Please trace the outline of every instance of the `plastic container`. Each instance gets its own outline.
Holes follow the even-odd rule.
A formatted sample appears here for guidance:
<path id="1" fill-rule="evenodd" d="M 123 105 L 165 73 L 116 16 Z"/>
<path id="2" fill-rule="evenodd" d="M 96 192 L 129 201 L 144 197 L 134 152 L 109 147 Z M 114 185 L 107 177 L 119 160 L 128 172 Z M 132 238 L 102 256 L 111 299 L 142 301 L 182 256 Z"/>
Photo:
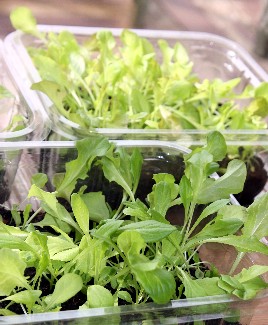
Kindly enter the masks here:
<path id="1" fill-rule="evenodd" d="M 147 38 L 153 43 L 160 39 L 165 39 L 172 45 L 179 41 L 185 47 L 194 66 L 194 70 L 201 79 L 206 78 L 210 79 L 219 78 L 225 81 L 238 77 L 242 78 L 238 90 L 242 90 L 246 85 L 250 84 L 256 86 L 262 81 L 268 80 L 267 74 L 244 49 L 234 42 L 225 38 L 211 34 L 199 32 L 185 32 L 169 31 L 147 30 L 133 30 L 139 35 Z M 20 63 L 20 70 L 17 78 L 23 78 L 25 84 L 29 89 L 33 82 L 40 82 L 40 77 L 31 60 L 27 52 L 27 46 L 40 46 L 40 42 L 32 37 L 17 31 L 8 35 L 5 40 L 5 45 L 8 51 L 12 52 L 13 59 Z M 53 110 L 52 104 L 48 97 L 40 93 L 38 95 L 43 105 L 43 109 L 49 116 L 52 121 L 54 130 L 56 135 L 52 136 L 52 140 L 74 140 L 83 137 L 93 132 L 82 128 L 77 124 L 67 119 Z M 154 135 L 156 130 L 126 129 L 108 129 L 102 128 L 95 130 L 107 135 L 111 138 L 117 139 L 122 138 L 126 139 L 141 138 L 145 136 L 149 137 Z M 71 32 L 76 36 L 78 40 L 84 40 L 89 36 L 102 28 L 98 28 L 67 26 L 63 26 L 39 25 L 40 31 L 57 33 L 63 30 L 67 30 Z M 196 130 L 184 130 L 180 131 L 170 130 L 161 130 L 158 135 L 160 139 L 166 139 L 171 136 L 176 138 L 187 137 L 199 137 L 204 133 Z M 257 135 L 267 135 L 267 130 L 260 131 L 245 131 L 246 136 Z M 123 29 L 109 29 L 115 37 L 119 36 Z M 229 131 L 226 133 L 232 135 L 237 139 L 237 131 Z M 243 138 L 244 130 L 239 130 Z"/>
<path id="2" fill-rule="evenodd" d="M 39 101 L 36 102 L 27 95 L 29 91 L 25 91 L 23 83 L 20 84 L 20 79 L 17 84 L 13 78 L 14 74 L 14 68 L 8 66 L 6 61 L 7 57 L 2 41 L 0 39 L 0 85 L 10 92 L 11 97 L 6 97 L 0 98 L 0 143 L 6 142 L 40 140 L 44 140 L 48 135 L 50 130 L 49 125 L 50 122 L 42 115 L 42 111 L 38 107 Z M 0 158 L 1 162 L 0 167 L 0 203 L 2 203 L 8 198 L 10 189 L 17 171 L 20 158 L 20 152 L 15 150 L 0 151 Z"/>
<path id="3" fill-rule="evenodd" d="M 37 140 L 43 140 L 48 136 L 50 129 L 49 125 L 50 121 L 44 117 L 41 110 L 38 107 L 39 101 L 35 102 L 34 99 L 28 96 L 28 92 L 19 78 L 16 78 L 16 65 L 10 65 L 7 61 L 12 60 L 5 51 L 5 49 L 2 41 L 0 41 L 0 84 L 8 90 L 14 97 L 0 99 L 0 141 L 14 141 Z M 20 118 L 20 121 L 16 123 L 14 120 Z"/>
<path id="4" fill-rule="evenodd" d="M 249 325 L 253 315 L 262 313 L 258 306 L 268 294 L 267 289 L 252 301 L 242 301 L 226 295 L 175 301 L 165 305 L 158 305 L 150 303 L 141 305 L 133 305 L 109 308 L 98 308 L 83 310 L 64 311 L 27 315 L 0 317 L 1 324 L 73 324 L 134 324 L 182 324 L 187 325 L 192 324 L 196 321 L 204 321 L 204 324 L 230 324 L 226 322 L 239 320 L 239 324 Z M 16 177 L 10 198 L 6 205 L 22 201 L 26 197 L 31 175 L 40 171 L 40 159 L 48 167 L 48 177 L 50 181 L 55 173 L 63 170 L 64 164 L 76 154 L 73 141 L 51 142 L 34 142 L 4 143 L 0 146 L 1 153 L 11 149 L 21 151 L 21 158 L 19 172 Z M 121 141 L 116 141 L 117 146 L 140 149 L 145 160 L 143 168 L 144 174 L 159 172 L 166 172 L 166 166 L 170 166 L 169 162 L 172 161 L 183 170 L 182 155 L 190 151 L 186 148 L 175 143 L 160 141 Z M 200 251 L 201 258 L 214 263 L 222 272 L 226 272 L 235 257 L 234 251 L 226 245 L 210 244 L 203 245 Z M 241 262 L 238 268 L 248 267 L 254 264 L 260 264 L 267 265 L 267 261 L 264 257 L 257 254 L 247 254 Z M 152 168 L 151 162 L 155 163 L 163 160 L 165 163 Z M 268 283 L 268 277 L 263 277 Z"/>
<path id="5" fill-rule="evenodd" d="M 154 42 L 160 39 L 165 39 L 172 45 L 179 41 L 186 49 L 193 64 L 195 72 L 202 78 L 220 78 L 225 81 L 238 77 L 242 78 L 239 91 L 250 85 L 257 86 L 260 82 L 268 80 L 267 74 L 248 53 L 235 42 L 216 35 L 199 32 L 191 32 L 148 30 L 135 30 L 136 33 Z M 16 30 L 5 38 L 5 47 L 13 61 L 18 63 L 17 79 L 19 83 L 22 80 L 32 98 L 39 102 L 38 108 L 51 120 L 53 132 L 49 135 L 48 140 L 76 140 L 90 135 L 92 131 L 83 129 L 77 124 L 60 115 L 52 108 L 50 100 L 44 94 L 30 90 L 32 83 L 40 81 L 40 77 L 27 51 L 27 46 L 40 46 L 40 42 Z M 238 130 L 226 130 L 222 131 L 228 144 L 230 156 L 242 158 L 250 153 L 255 161 L 259 161 L 254 168 L 260 169 L 261 179 L 257 176 L 248 187 L 250 191 L 250 198 L 239 198 L 242 205 L 248 205 L 260 193 L 266 191 L 267 175 L 267 146 L 268 130 L 250 130 L 240 129 Z M 113 139 L 159 140 L 176 142 L 190 148 L 204 144 L 209 131 L 189 129 L 180 130 L 168 129 L 155 130 L 145 129 L 102 129 L 95 130 Z M 56 33 L 66 29 L 71 32 L 80 40 L 84 40 L 102 28 L 85 27 L 40 25 L 39 29 L 44 32 L 50 31 Z M 122 29 L 109 29 L 116 36 L 121 35 Z M 251 161 L 246 157 L 249 167 L 253 166 Z"/>

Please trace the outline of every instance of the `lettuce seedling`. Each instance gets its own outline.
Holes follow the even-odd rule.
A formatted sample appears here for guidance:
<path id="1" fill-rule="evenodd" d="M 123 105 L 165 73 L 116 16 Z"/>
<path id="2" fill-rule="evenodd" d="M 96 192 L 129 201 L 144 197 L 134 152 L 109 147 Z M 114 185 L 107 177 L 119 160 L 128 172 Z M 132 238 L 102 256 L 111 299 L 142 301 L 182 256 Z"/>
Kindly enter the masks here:
<path id="1" fill-rule="evenodd" d="M 48 192 L 45 187 L 48 177 L 42 174 L 34 175 L 28 195 L 29 199 L 33 197 L 39 201 L 40 207 L 30 216 L 29 205 L 16 221 L 16 227 L 0 222 L 0 314 L 9 315 L 20 308 L 20 313 L 32 313 L 49 312 L 75 308 L 109 307 L 123 304 L 142 304 L 149 302 L 164 304 L 171 300 L 229 294 L 244 299 L 251 299 L 261 290 L 267 288 L 267 284 L 260 276 L 268 271 L 268 266 L 255 265 L 241 269 L 241 261 L 246 254 L 255 253 L 268 255 L 268 247 L 259 239 L 268 235 L 267 216 L 268 194 L 261 196 L 248 208 L 231 204 L 231 195 L 242 191 L 246 175 L 245 163 L 239 160 L 233 160 L 228 164 L 226 173 L 219 177 L 215 174 L 219 168 L 219 162 L 226 154 L 227 147 L 223 136 L 217 130 L 208 135 L 206 145 L 184 155 L 185 172 L 179 180 L 167 172 L 153 175 L 154 185 L 145 200 L 138 199 L 136 192 L 142 171 L 143 157 L 137 148 L 131 152 L 123 148 L 119 148 L 100 135 L 77 141 L 77 157 L 67 163 L 65 171 L 54 177 L 55 190 Z M 109 182 L 117 184 L 122 190 L 123 194 L 117 208 L 112 209 L 102 191 L 87 191 L 93 179 L 88 178 L 89 169 L 98 167 Z M 234 248 L 235 260 L 233 264 L 225 263 L 229 269 L 222 274 L 217 262 L 199 253 L 207 244 L 214 245 L 220 244 Z M 173 210 L 173 222 L 169 221 L 168 214 L 173 208 L 179 208 L 183 213 Z M 72 304 L 76 300 L 81 302 L 76 307 Z M 83 299 L 72 299 L 78 295 Z M 40 212 L 43 217 L 36 218 Z"/>
<path id="2" fill-rule="evenodd" d="M 80 44 L 73 34 L 67 31 L 43 33 L 38 31 L 35 19 L 29 9 L 21 6 L 12 11 L 10 18 L 14 28 L 35 36 L 41 42 L 42 46 L 29 46 L 28 50 L 33 62 L 41 77 L 41 81 L 33 84 L 32 89 L 40 91 L 49 97 L 53 104 L 50 109 L 77 124 L 83 129 L 87 131 L 97 128 L 173 129 L 178 130 L 185 129 L 208 130 L 232 130 L 245 129 L 249 130 L 266 129 L 267 125 L 263 118 L 267 115 L 267 93 L 268 85 L 265 81 L 255 88 L 249 85 L 238 92 L 241 78 L 224 81 L 218 78 L 212 80 L 202 79 L 193 72 L 194 65 L 182 44 L 178 42 L 173 46 L 169 45 L 167 41 L 159 39 L 157 45 L 129 30 L 123 30 L 118 39 L 108 30 L 100 30 Z"/>

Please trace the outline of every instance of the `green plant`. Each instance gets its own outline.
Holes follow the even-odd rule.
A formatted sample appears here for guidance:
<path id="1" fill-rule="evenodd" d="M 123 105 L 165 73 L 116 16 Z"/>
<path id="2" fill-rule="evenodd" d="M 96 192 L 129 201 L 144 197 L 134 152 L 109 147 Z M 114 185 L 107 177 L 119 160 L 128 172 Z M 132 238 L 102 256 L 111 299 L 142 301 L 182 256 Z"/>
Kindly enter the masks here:
<path id="1" fill-rule="evenodd" d="M 149 40 L 141 37 L 129 30 L 123 30 L 119 38 L 115 38 L 109 30 L 102 30 L 91 36 L 82 44 L 78 43 L 74 35 L 68 31 L 43 33 L 38 31 L 35 19 L 29 9 L 22 6 L 12 11 L 10 18 L 14 27 L 34 36 L 41 41 L 41 46 L 28 47 L 29 53 L 43 81 L 32 84 L 32 89 L 40 91 L 47 95 L 53 103 L 51 109 L 73 122 L 77 123 L 82 129 L 90 130 L 104 128 L 172 129 L 176 130 L 185 129 L 210 130 L 265 129 L 267 125 L 263 118 L 267 115 L 267 91 L 268 85 L 265 81 L 257 87 L 248 86 L 242 91 L 237 91 L 241 78 L 225 81 L 218 78 L 211 80 L 202 80 L 192 72 L 193 65 L 183 45 L 178 42 L 172 47 L 164 40 L 158 40 L 158 46 L 154 46 Z"/>
<path id="2" fill-rule="evenodd" d="M 220 168 L 218 163 L 226 154 L 226 144 L 222 135 L 216 131 L 208 135 L 207 144 L 184 156 L 185 172 L 178 184 L 172 174 L 160 173 L 153 176 L 155 184 L 144 202 L 135 197 L 143 160 L 138 148 L 129 153 L 124 148 L 117 148 L 104 137 L 96 136 L 77 141 L 77 157 L 66 164 L 66 172 L 54 175 L 55 192 L 47 192 L 44 188 L 48 177 L 44 174 L 35 174 L 27 197 L 39 199 L 40 207 L 32 214 L 30 202 L 22 213 L 16 205 L 12 210 L 14 226 L 0 222 L 0 277 L 1 315 L 12 315 L 14 305 L 19 305 L 23 313 L 35 313 L 61 310 L 66 302 L 77 294 L 82 294 L 84 299 L 79 308 L 116 306 L 122 301 L 129 304 L 141 304 L 151 301 L 159 304 L 166 303 L 171 299 L 191 298 L 227 294 L 233 294 L 242 299 L 252 299 L 259 290 L 266 288 L 268 284 L 259 276 L 268 271 L 268 266 L 254 265 L 235 274 L 238 263 L 246 253 L 255 252 L 268 255 L 268 247 L 259 240 L 268 234 L 267 219 L 268 195 L 264 195 L 247 208 L 230 204 L 230 195 L 241 192 L 246 175 L 246 167 L 242 161 L 234 160 L 229 163 L 225 174 L 220 177 L 209 177 Z M 97 165 L 109 181 L 117 183 L 123 190 L 122 202 L 116 210 L 111 209 L 102 192 L 87 192 L 88 170 Z M 223 274 L 210 262 L 199 258 L 199 249 L 208 242 L 232 246 L 237 250 L 237 257 L 228 274 Z M 165 218 L 169 209 L 176 206 L 183 207 L 184 216 L 174 215 L 178 220 L 183 218 L 183 224 L 172 224 Z M 199 214 L 198 205 L 205 205 Z"/>

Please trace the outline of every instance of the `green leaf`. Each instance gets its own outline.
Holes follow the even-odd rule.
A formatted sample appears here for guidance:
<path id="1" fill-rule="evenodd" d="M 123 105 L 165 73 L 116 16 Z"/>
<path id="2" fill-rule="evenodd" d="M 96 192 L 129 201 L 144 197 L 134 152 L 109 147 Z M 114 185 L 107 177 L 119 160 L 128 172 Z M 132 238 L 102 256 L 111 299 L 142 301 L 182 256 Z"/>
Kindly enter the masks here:
<path id="1" fill-rule="evenodd" d="M 78 76 L 82 76 L 85 71 L 86 67 L 86 64 L 84 59 L 83 56 L 78 53 L 72 52 L 70 55 L 70 70 Z"/>
<path id="2" fill-rule="evenodd" d="M 10 300 L 14 302 L 19 304 L 23 304 L 27 307 L 30 312 L 33 306 L 40 296 L 41 296 L 42 292 L 41 290 L 23 290 L 7 297 L 8 298 L 3 299 L 3 301 L 8 300 Z"/>
<path id="3" fill-rule="evenodd" d="M 221 199 L 223 200 L 218 200 L 213 202 L 204 208 L 203 210 L 192 227 L 191 228 L 191 234 L 193 231 L 198 225 L 204 219 L 220 210 L 220 211 L 231 201 L 228 199 Z M 232 212 L 232 210 L 230 210 L 230 215 Z M 232 206 L 231 206 L 229 207 L 234 207 Z"/>
<path id="4" fill-rule="evenodd" d="M 253 265 L 247 269 L 243 269 L 240 273 L 235 275 L 234 277 L 239 280 L 240 283 L 248 282 L 248 281 L 265 273 L 268 272 L 268 266 L 264 265 Z"/>
<path id="5" fill-rule="evenodd" d="M 36 21 L 30 9 L 26 7 L 21 6 L 16 8 L 11 11 L 10 18 L 12 25 L 15 29 L 22 30 L 23 32 L 35 35 L 40 36 L 40 34 L 37 29 Z"/>
<path id="6" fill-rule="evenodd" d="M 156 175 L 155 174 L 154 179 L 157 182 L 153 186 L 152 192 L 148 195 L 148 200 L 150 203 L 150 208 L 157 212 L 164 217 L 165 217 L 166 214 L 168 209 L 172 206 L 172 202 L 176 199 L 179 193 L 179 186 L 175 183 L 175 179 L 173 175 L 162 173 L 160 173 Z"/>
<path id="7" fill-rule="evenodd" d="M 59 305 L 68 300 L 74 296 L 82 289 L 83 283 L 82 278 L 78 275 L 74 273 L 66 273 L 56 282 L 54 290 L 52 294 L 48 298 L 46 309 L 46 310 L 50 310 L 57 305 Z"/>
<path id="8" fill-rule="evenodd" d="M 197 203 L 202 204 L 206 204 L 217 200 L 222 199 L 228 198 L 231 194 L 235 194 L 240 193 L 243 189 L 247 173 L 245 163 L 239 160 L 234 159 L 228 164 L 226 172 L 224 175 L 216 179 L 207 179 L 204 183 L 199 192 L 197 198 Z"/>
<path id="9" fill-rule="evenodd" d="M 36 186 L 40 188 L 45 187 L 43 186 L 47 183 L 48 179 L 47 175 L 42 173 L 37 173 L 33 175 L 31 179 L 31 184 L 35 184 Z"/>
<path id="10" fill-rule="evenodd" d="M 195 242 L 197 243 L 201 240 L 205 239 L 206 238 L 210 238 L 221 237 L 234 234 L 240 229 L 243 224 L 242 220 L 236 219 L 225 219 L 215 218 L 213 222 L 208 224 L 196 235 L 192 237 L 189 241 L 191 244 Z"/>
<path id="11" fill-rule="evenodd" d="M 92 232 L 92 235 L 99 238 L 110 238 L 120 227 L 123 223 L 125 221 L 121 220 L 117 220 L 111 219 L 112 220 L 108 220 L 103 224 L 96 230 Z"/>
<path id="12" fill-rule="evenodd" d="M 88 234 L 89 232 L 89 211 L 87 206 L 80 195 L 76 193 L 73 193 L 71 196 L 71 204 L 74 215 L 77 221 L 79 226 L 82 230 L 84 234 Z"/>
<path id="13" fill-rule="evenodd" d="M 30 251 L 35 254 L 36 254 L 36 251 L 21 238 L 15 235 L 10 235 L 6 233 L 1 233 L 0 231 L 0 248 L 4 248 L 17 249 L 24 251 Z"/>
<path id="14" fill-rule="evenodd" d="M 60 237 L 50 236 L 49 235 L 47 239 L 48 241 L 48 246 L 49 254 L 51 259 L 61 259 L 57 257 L 59 257 L 59 254 L 66 252 L 70 253 L 72 251 L 77 249 L 78 247 L 72 242 L 68 240 L 64 239 Z"/>
<path id="15" fill-rule="evenodd" d="M 268 284 L 262 279 L 259 276 L 267 272 L 268 272 L 268 266 L 254 265 L 247 269 L 243 269 L 240 273 L 233 276 L 226 275 L 222 275 L 219 281 L 218 285 L 223 289 L 229 293 L 231 293 L 244 300 L 254 298 L 259 291 L 268 287 Z"/>
<path id="16" fill-rule="evenodd" d="M 39 188 L 34 184 L 33 184 L 30 189 L 28 193 L 28 197 L 30 197 L 34 196 L 41 200 L 42 202 L 42 206 L 45 210 L 47 212 L 56 218 L 57 218 L 61 221 L 65 222 L 81 233 L 82 231 L 65 208 L 58 202 L 56 197 L 54 193 L 47 192 Z"/>
<path id="17" fill-rule="evenodd" d="M 140 234 L 136 231 L 133 230 L 129 231 L 125 231 L 120 234 L 117 239 L 117 243 L 119 248 L 126 254 L 139 255 L 140 251 L 145 248 L 146 244 L 144 240 Z"/>
<path id="18" fill-rule="evenodd" d="M 254 236 L 259 239 L 263 237 L 268 236 L 268 221 L 267 223 L 268 217 L 268 193 L 265 193 L 265 194 L 255 199 L 253 203 L 247 208 L 247 213 L 243 230 L 243 234 L 246 236 Z"/>
<path id="19" fill-rule="evenodd" d="M 192 191 L 193 189 L 193 197 L 200 196 L 199 192 L 204 190 L 203 189 L 203 184 L 207 179 L 208 176 L 206 172 L 206 168 L 212 161 L 213 163 L 213 156 L 206 151 L 207 150 L 203 150 L 199 152 L 198 151 L 194 151 L 187 156 L 185 157 L 186 163 L 185 173 L 186 177 L 190 180 Z"/>
<path id="20" fill-rule="evenodd" d="M 236 247 L 237 250 L 243 252 L 255 252 L 264 254 L 268 255 L 268 246 L 260 242 L 257 238 L 253 237 L 250 238 L 246 236 L 240 236 L 231 235 L 222 237 L 214 238 L 210 238 L 203 240 L 199 241 L 199 245 L 205 242 L 216 242 L 229 245 Z M 185 249 L 189 249 L 187 244 Z"/>
<path id="21" fill-rule="evenodd" d="M 148 212 L 148 208 L 143 202 L 138 199 L 134 202 L 125 202 L 125 205 L 128 207 L 124 209 L 123 212 L 126 216 L 130 216 L 138 218 L 138 220 L 147 220 L 152 218 Z"/>
<path id="22" fill-rule="evenodd" d="M 17 253 L 7 248 L 2 248 L 0 251 L 0 296 L 9 296 L 15 287 L 29 287 L 25 277 L 24 276 L 24 272 L 27 265 L 20 257 Z"/>
<path id="23" fill-rule="evenodd" d="M 214 161 L 220 161 L 225 158 L 225 157 L 227 153 L 227 147 L 224 136 L 219 132 L 218 131 L 214 131 L 210 133 L 209 133 L 207 137 L 207 145 L 203 148 L 206 150 L 211 154 L 213 155 Z"/>
<path id="24" fill-rule="evenodd" d="M 100 285 L 92 285 L 88 287 L 87 292 L 87 302 L 89 307 L 91 308 L 110 307 L 114 306 L 114 298 L 111 292 L 107 289 Z"/>
<path id="25" fill-rule="evenodd" d="M 218 216 L 219 216 L 223 219 L 227 219 L 229 218 L 234 219 L 238 219 L 244 222 L 245 219 L 247 215 L 245 207 L 239 205 L 235 205 L 231 204 L 233 205 L 227 205 L 221 208 L 218 212 Z"/>
<path id="26" fill-rule="evenodd" d="M 120 230 L 134 230 L 141 234 L 142 237 L 146 243 L 159 241 L 171 234 L 172 232 L 176 231 L 176 227 L 169 224 L 162 223 L 154 220 L 146 220 L 148 221 L 143 221 L 129 224 L 121 227 Z"/>
<path id="27" fill-rule="evenodd" d="M 116 161 L 111 159 L 107 157 L 103 157 L 102 160 L 103 171 L 106 178 L 111 182 L 113 181 L 120 185 L 126 192 L 130 197 L 133 202 L 135 200 L 134 197 L 131 187 L 132 184 L 129 183 L 129 180 L 124 177 L 124 175 L 117 166 L 117 165 Z"/>
<path id="28" fill-rule="evenodd" d="M 122 290 L 120 290 L 117 294 L 118 298 L 119 298 L 126 301 L 127 302 L 133 304 L 133 301 L 131 296 L 129 292 Z"/>
<path id="29" fill-rule="evenodd" d="M 174 278 L 172 273 L 167 270 L 163 269 L 157 268 L 151 271 L 144 271 L 140 269 L 140 266 L 137 270 L 133 264 L 132 266 L 132 270 L 137 280 L 153 300 L 155 302 L 159 304 L 163 304 L 168 303 L 175 293 L 176 285 Z"/>
<path id="30" fill-rule="evenodd" d="M 185 175 L 183 175 L 179 184 L 180 196 L 185 210 L 187 215 L 193 196 L 193 192 L 190 181 L 189 180 Z"/>
<path id="31" fill-rule="evenodd" d="M 219 277 L 208 278 L 198 279 L 193 279 L 185 272 L 181 269 L 180 270 L 180 271 L 182 275 L 182 281 L 184 285 L 185 289 L 185 294 L 186 298 L 206 297 L 225 294 L 225 291 L 218 286 Z"/>
<path id="32" fill-rule="evenodd" d="M 77 179 L 84 179 L 87 177 L 87 173 L 90 168 L 93 161 L 97 156 L 104 156 L 111 147 L 111 145 L 108 140 L 104 137 L 98 136 L 100 137 L 92 137 L 83 139 L 76 142 L 76 146 L 78 151 L 78 157 L 71 161 L 66 164 L 66 172 L 62 182 L 57 189 L 59 195 L 62 193 L 67 193 L 63 196 L 67 196 L 67 200 L 68 199 L 75 187 Z"/>
<path id="33" fill-rule="evenodd" d="M 100 192 L 89 192 L 91 193 L 86 193 L 81 195 L 81 198 L 87 207 L 88 209 L 89 215 L 89 219 L 98 222 L 109 219 L 110 217 L 110 213 L 106 203 L 105 196 Z"/>

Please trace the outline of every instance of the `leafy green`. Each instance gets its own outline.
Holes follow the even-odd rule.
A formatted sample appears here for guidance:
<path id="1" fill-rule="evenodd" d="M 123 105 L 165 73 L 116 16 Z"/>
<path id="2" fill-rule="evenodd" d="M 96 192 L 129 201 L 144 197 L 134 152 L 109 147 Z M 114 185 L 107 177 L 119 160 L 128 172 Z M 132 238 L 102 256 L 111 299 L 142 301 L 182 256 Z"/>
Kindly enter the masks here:
<path id="1" fill-rule="evenodd" d="M 172 46 L 165 40 L 159 39 L 156 45 L 132 31 L 124 29 L 117 39 L 109 30 L 101 30 L 90 36 L 83 42 L 79 43 L 75 36 L 68 31 L 41 33 L 37 29 L 36 21 L 28 8 L 19 7 L 11 12 L 10 19 L 14 28 L 35 36 L 43 42 L 41 47 L 28 47 L 29 54 L 41 77 L 41 81 L 32 85 L 32 89 L 43 92 L 53 103 L 52 109 L 71 121 L 76 123 L 83 129 L 89 132 L 97 128 L 180 129 L 220 130 L 239 129 L 264 129 L 268 126 L 263 118 L 267 115 L 267 83 L 263 82 L 258 87 L 248 86 L 244 89 L 240 77 L 225 81 L 216 78 L 212 80 L 202 79 L 193 72 L 194 65 L 183 45 L 178 42 Z"/>
<path id="2" fill-rule="evenodd" d="M 117 306 L 122 301 L 132 304 L 141 304 L 152 301 L 162 305 L 173 299 L 204 297 L 229 294 L 242 299 L 252 299 L 261 290 L 268 287 L 262 276 L 268 271 L 268 266 L 254 265 L 246 269 L 244 264 L 240 263 L 245 254 L 255 253 L 268 255 L 268 248 L 260 239 L 268 234 L 266 216 L 268 195 L 264 195 L 253 202 L 248 208 L 230 204 L 230 195 L 242 189 L 246 173 L 245 164 L 238 160 L 231 160 L 224 175 L 218 178 L 215 174 L 219 169 L 219 161 L 226 156 L 226 144 L 224 138 L 217 130 L 208 135 L 206 144 L 185 155 L 182 163 L 185 168 L 183 176 L 179 179 L 172 174 L 166 173 L 153 174 L 153 185 L 145 200 L 138 197 L 140 182 L 144 162 L 141 152 L 117 147 L 101 135 L 92 136 L 76 142 L 77 155 L 66 163 L 65 171 L 55 176 L 55 191 L 46 191 L 46 184 L 50 179 L 42 174 L 35 174 L 27 198 L 35 197 L 40 207 L 32 214 L 29 203 L 21 217 L 18 205 L 14 205 L 12 215 L 17 226 L 6 225 L 0 220 L 0 289 L 1 301 L 10 303 L 0 310 L 1 315 L 11 315 L 11 304 L 20 304 L 29 314 L 38 312 L 59 311 L 79 295 L 85 298 L 77 308 L 95 308 Z M 118 206 L 112 208 L 107 202 L 107 192 L 99 189 L 95 193 L 92 189 L 92 167 L 94 172 L 101 173 L 107 183 L 116 184 L 119 188 Z M 203 248 L 209 251 L 210 245 L 228 246 L 232 247 L 234 264 L 226 266 L 227 270 L 222 274 L 217 262 L 211 258 L 210 254 L 202 255 Z M 138 39 L 125 34 L 126 42 L 137 45 Z M 46 292 L 42 287 L 43 282 L 49 283 L 50 291 Z M 150 46 L 146 43 L 138 44 L 150 53 Z M 106 43 L 106 52 L 112 51 L 113 43 Z M 216 258 L 225 259 L 220 254 L 216 249 Z M 43 218 L 35 220 L 40 211 Z M 26 275 L 29 270 L 34 270 L 33 275 Z M 239 265 L 240 273 L 233 273 Z M 176 55 L 172 51 L 164 55 Z M 76 68 L 78 73 L 83 66 Z M 110 36 L 102 34 L 103 39 Z"/>

